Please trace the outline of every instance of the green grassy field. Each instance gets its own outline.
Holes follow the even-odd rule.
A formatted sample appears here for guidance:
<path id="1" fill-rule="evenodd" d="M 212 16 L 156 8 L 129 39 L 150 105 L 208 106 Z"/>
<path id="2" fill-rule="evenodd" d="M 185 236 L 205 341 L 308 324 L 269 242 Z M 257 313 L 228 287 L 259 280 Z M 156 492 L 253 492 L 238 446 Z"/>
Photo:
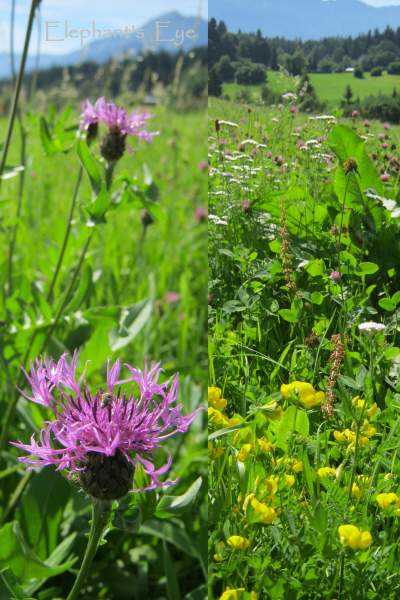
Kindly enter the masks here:
<path id="1" fill-rule="evenodd" d="M 361 101 L 366 96 L 373 94 L 376 95 L 380 93 L 392 95 L 394 87 L 400 93 L 400 76 L 390 75 L 385 74 L 380 77 L 371 77 L 369 73 L 364 73 L 364 79 L 358 79 L 354 77 L 352 73 L 326 74 L 319 73 L 317 74 L 312 73 L 310 76 L 310 82 L 314 86 L 319 99 L 324 100 L 331 106 L 338 106 L 343 98 L 346 87 L 350 85 L 354 95 L 354 100 L 358 95 Z M 272 90 L 284 93 L 295 90 L 296 84 L 294 78 L 287 78 L 277 72 L 269 71 L 267 84 Z M 239 90 L 244 87 L 235 83 L 223 84 L 223 93 L 229 95 L 233 100 Z M 249 89 L 254 92 L 259 91 L 259 86 L 249 86 Z"/>

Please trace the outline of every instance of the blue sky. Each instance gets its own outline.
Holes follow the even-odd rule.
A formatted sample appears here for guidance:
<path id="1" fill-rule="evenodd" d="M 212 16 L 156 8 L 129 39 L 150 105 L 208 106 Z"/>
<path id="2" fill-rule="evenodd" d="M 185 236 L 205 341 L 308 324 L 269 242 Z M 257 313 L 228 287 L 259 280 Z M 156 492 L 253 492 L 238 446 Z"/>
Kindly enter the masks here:
<path id="1" fill-rule="evenodd" d="M 54 23 L 59 21 L 59 25 L 49 31 L 48 39 L 64 38 L 65 20 L 69 31 L 74 29 L 78 31 L 85 29 L 91 30 L 94 19 L 96 29 L 103 31 L 109 30 L 130 28 L 134 25 L 135 31 L 148 22 L 168 12 L 175 10 L 186 16 L 196 15 L 200 14 L 204 19 L 208 19 L 208 0 L 140 0 L 79 0 L 42 0 L 40 7 L 41 15 L 41 53 L 48 54 L 64 54 L 80 49 L 80 39 L 68 39 L 58 42 L 45 41 L 46 33 L 45 21 Z M 16 0 L 16 8 L 14 34 L 15 51 L 21 54 L 23 45 L 31 2 L 27 0 Z M 0 0 L 0 53 L 8 52 L 10 41 L 10 28 L 11 0 Z M 37 41 L 37 25 L 34 23 L 30 52 L 35 52 Z M 88 43 L 93 40 L 88 38 Z"/>

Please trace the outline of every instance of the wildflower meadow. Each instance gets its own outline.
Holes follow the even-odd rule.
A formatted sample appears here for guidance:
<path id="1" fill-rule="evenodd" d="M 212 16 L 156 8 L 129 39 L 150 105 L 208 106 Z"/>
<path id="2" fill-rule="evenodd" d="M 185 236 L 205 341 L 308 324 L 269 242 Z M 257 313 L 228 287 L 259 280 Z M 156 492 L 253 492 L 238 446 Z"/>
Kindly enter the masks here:
<path id="1" fill-rule="evenodd" d="M 394 600 L 400 596 L 400 472 L 399 437 L 400 405 L 398 309 L 400 298 L 399 128 L 386 123 L 368 121 L 355 110 L 351 119 L 343 119 L 341 109 L 318 114 L 298 112 L 296 94 L 287 93 L 279 106 L 264 106 L 258 94 L 252 104 L 213 99 L 209 100 L 209 394 L 209 598 L 267 600 L 360 600 L 380 598 Z"/>
<path id="2" fill-rule="evenodd" d="M 158 83 L 159 101 L 147 108 L 142 105 L 143 91 L 128 88 L 129 75 L 136 68 L 134 59 L 127 65 L 121 97 L 112 97 L 108 67 L 99 66 L 90 95 L 81 96 L 72 82 L 48 93 L 35 90 L 35 74 L 28 89 L 23 76 L 25 55 L 20 70 L 11 78 L 12 99 L 0 122 L 0 535 L 0 596 L 5 600 L 142 599 L 205 599 L 207 592 L 207 559 L 205 554 L 207 523 L 204 405 L 207 364 L 206 331 L 206 106 L 183 88 L 191 76 L 199 77 L 199 66 L 192 52 L 189 75 L 181 57 L 172 92 Z M 25 43 L 26 51 L 39 2 L 33 0 Z"/>

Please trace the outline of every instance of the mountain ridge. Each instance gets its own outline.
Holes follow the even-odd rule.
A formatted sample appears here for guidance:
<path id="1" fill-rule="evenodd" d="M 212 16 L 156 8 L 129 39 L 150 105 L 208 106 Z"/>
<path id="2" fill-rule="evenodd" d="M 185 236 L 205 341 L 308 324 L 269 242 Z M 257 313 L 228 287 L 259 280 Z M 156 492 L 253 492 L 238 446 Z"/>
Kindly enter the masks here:
<path id="1" fill-rule="evenodd" d="M 209 7 L 209 15 L 218 21 L 223 20 L 229 31 L 236 33 L 240 27 L 242 32 L 256 32 L 259 27 L 264 37 L 284 37 L 288 39 L 300 38 L 304 41 L 309 39 L 318 40 L 325 37 L 336 36 L 345 37 L 368 33 L 369 28 L 373 31 L 377 27 L 381 32 L 389 25 L 394 29 L 400 26 L 400 6 L 376 7 L 365 4 L 359 0 L 281 0 L 277 2 L 273 0 L 210 0 Z"/>
<path id="2" fill-rule="evenodd" d="M 208 42 L 207 21 L 194 16 L 186 17 L 175 11 L 170 11 L 150 21 L 140 28 L 143 32 L 143 37 L 139 38 L 135 37 L 135 32 L 129 37 L 117 37 L 94 40 L 82 49 L 63 55 L 52 55 L 44 53 L 39 56 L 39 69 L 45 69 L 55 66 L 68 66 L 87 61 L 91 61 L 101 64 L 112 58 L 129 54 L 134 57 L 143 49 L 156 51 L 161 50 L 177 52 L 181 49 L 186 52 L 195 46 L 206 46 Z M 4 53 L 5 60 L 0 60 L 0 78 L 10 77 L 9 57 Z M 32 72 L 35 66 L 35 56 L 33 52 L 27 57 L 25 72 Z M 159 42 L 156 38 L 156 21 L 165 23 L 169 21 L 169 25 L 159 30 Z M 186 35 L 189 30 L 196 30 L 196 38 L 191 38 Z M 21 56 L 16 54 L 15 59 L 16 70 L 19 68 Z M 179 43 L 182 29 L 185 33 L 182 43 Z M 161 41 L 173 39 L 179 44 L 169 41 Z M 178 30 L 178 37 L 175 35 Z"/>

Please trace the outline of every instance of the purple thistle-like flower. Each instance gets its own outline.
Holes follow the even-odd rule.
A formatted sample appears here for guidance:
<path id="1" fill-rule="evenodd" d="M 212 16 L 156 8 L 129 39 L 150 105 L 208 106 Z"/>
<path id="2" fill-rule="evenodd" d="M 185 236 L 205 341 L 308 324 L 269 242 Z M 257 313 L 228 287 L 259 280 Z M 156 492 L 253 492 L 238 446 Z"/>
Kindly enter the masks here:
<path id="1" fill-rule="evenodd" d="M 86 486 L 82 483 L 84 474 L 89 472 L 93 461 L 97 461 L 99 470 L 102 466 L 110 471 L 125 469 L 131 473 L 128 485 L 132 485 L 134 468 L 140 463 L 150 479 L 149 490 L 161 485 L 171 485 L 177 481 L 160 482 L 159 477 L 169 469 L 172 461 L 170 453 L 166 464 L 156 471 L 152 459 L 165 439 L 179 432 L 185 432 L 196 417 L 199 408 L 191 414 L 182 415 L 182 404 L 176 404 L 179 385 L 178 373 L 164 383 L 157 382 L 162 371 L 159 364 L 152 363 L 149 369 L 146 360 L 144 372 L 126 365 L 130 372 L 130 377 L 119 381 L 121 364 L 119 358 L 111 369 L 109 360 L 107 367 L 107 389 L 98 391 L 95 395 L 91 395 L 85 381 L 82 387 L 85 370 L 77 382 L 75 376 L 77 356 L 76 350 L 69 367 L 65 353 L 57 363 L 44 357 L 43 362 L 36 359 L 36 368 L 31 361 L 31 377 L 24 371 L 32 387 L 33 397 L 23 394 L 27 399 L 52 409 L 56 420 L 43 422 L 39 443 L 32 434 L 30 444 L 10 442 L 15 446 L 38 457 L 19 457 L 20 461 L 30 465 L 27 470 L 51 464 L 57 465 L 57 470 L 68 469 L 90 494 L 90 479 Z M 121 387 L 115 394 L 114 387 L 131 382 L 132 386 L 130 394 L 125 391 L 121 397 Z M 129 491 L 144 491 L 126 488 L 125 493 L 113 495 L 116 499 Z M 139 388 L 139 396 L 134 394 L 135 382 Z M 114 455 L 118 466 L 109 462 Z"/>
<path id="2" fill-rule="evenodd" d="M 138 137 L 140 143 L 143 138 L 151 144 L 154 135 L 158 135 L 159 132 L 147 132 L 146 127 L 146 120 L 154 117 L 154 115 L 150 115 L 145 108 L 143 112 L 133 111 L 131 115 L 122 108 L 120 108 L 112 102 L 106 102 L 104 97 L 100 97 L 93 106 L 88 99 L 82 106 L 82 113 L 80 117 L 79 128 L 85 132 L 89 133 L 91 126 L 99 123 L 108 126 L 109 132 L 103 141 L 103 147 L 105 140 L 108 144 L 104 151 L 104 155 L 107 160 L 117 160 L 123 152 L 125 139 L 127 135 L 134 135 Z M 129 151 L 132 156 L 135 150 L 128 146 Z M 122 144 L 115 140 L 115 136 L 122 139 Z"/>

